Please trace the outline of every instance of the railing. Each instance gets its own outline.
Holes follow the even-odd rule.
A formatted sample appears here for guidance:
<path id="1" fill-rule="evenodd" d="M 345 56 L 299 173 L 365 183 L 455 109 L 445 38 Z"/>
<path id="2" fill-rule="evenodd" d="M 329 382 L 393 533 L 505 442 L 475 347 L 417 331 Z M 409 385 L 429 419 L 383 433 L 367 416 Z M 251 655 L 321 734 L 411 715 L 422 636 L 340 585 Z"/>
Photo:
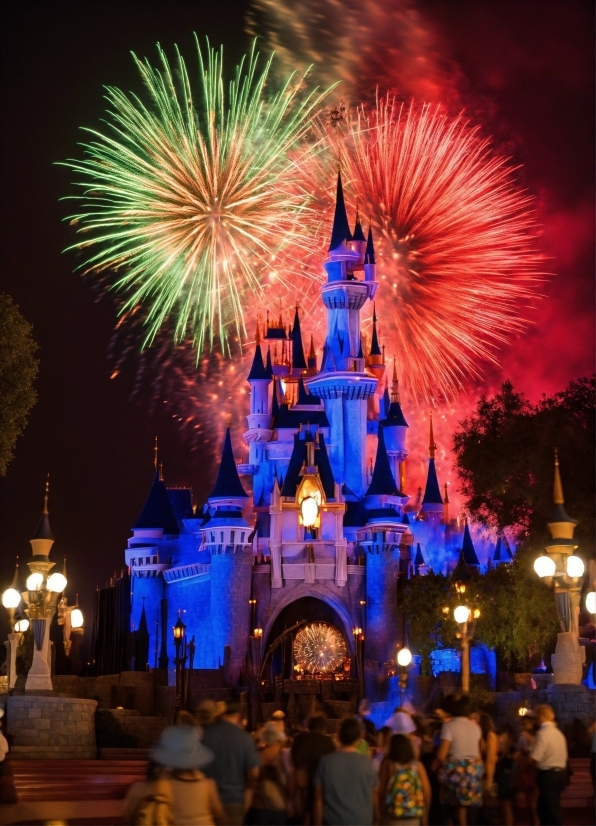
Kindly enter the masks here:
<path id="1" fill-rule="evenodd" d="M 193 563 L 191 564 L 167 569 L 163 574 L 165 582 L 169 584 L 175 582 L 208 576 L 210 573 L 210 563 Z"/>

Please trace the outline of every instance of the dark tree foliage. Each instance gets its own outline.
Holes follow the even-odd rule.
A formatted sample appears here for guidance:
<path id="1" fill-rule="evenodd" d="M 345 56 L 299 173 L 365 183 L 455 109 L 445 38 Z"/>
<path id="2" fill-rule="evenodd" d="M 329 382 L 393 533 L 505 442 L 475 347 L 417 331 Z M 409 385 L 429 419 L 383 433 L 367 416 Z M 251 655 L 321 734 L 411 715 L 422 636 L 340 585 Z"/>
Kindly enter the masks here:
<path id="1" fill-rule="evenodd" d="M 422 674 L 430 674 L 430 654 L 434 649 L 460 647 L 456 635 L 457 627 L 452 610 L 460 603 L 481 610 L 475 629 L 475 640 L 493 648 L 508 667 L 526 668 L 537 664 L 552 646 L 560 629 L 552 592 L 534 573 L 528 560 L 517 556 L 512 563 L 499 565 L 483 575 L 473 574 L 463 595 L 457 595 L 454 581 L 449 577 L 431 573 L 409 579 L 404 590 L 404 609 L 408 618 L 409 638 L 413 651 L 422 656 L 421 669 Z"/>
<path id="2" fill-rule="evenodd" d="M 31 326 L 24 318 L 10 297 L 0 293 L 0 476 L 5 476 L 8 466 L 14 455 L 14 447 L 27 422 L 29 413 L 38 398 L 33 384 L 38 374 L 38 359 L 34 358 L 38 347 L 32 336 Z"/>
<path id="3" fill-rule="evenodd" d="M 567 512 L 579 522 L 576 533 L 584 558 L 594 554 L 595 497 L 594 459 L 596 396 L 595 381 L 593 377 L 572 381 L 565 390 L 532 404 L 507 381 L 503 384 L 500 392 L 493 398 L 482 397 L 474 414 L 463 421 L 454 436 L 454 448 L 461 489 L 472 518 L 492 527 L 513 529 L 524 549 L 539 550 L 549 538 L 547 523 L 553 511 L 554 449 L 558 447 L 561 473 Z"/>

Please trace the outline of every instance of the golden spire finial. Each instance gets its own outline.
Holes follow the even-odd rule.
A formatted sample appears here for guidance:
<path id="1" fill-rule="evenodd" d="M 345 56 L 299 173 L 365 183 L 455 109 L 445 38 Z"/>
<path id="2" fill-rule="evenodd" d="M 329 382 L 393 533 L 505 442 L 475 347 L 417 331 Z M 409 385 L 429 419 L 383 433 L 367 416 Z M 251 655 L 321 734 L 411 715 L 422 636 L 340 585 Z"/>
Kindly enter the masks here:
<path id="1" fill-rule="evenodd" d="M 156 434 L 155 438 L 154 447 L 154 468 L 157 473 L 158 467 L 158 438 Z"/>
<path id="2" fill-rule="evenodd" d="M 399 382 L 397 374 L 396 358 L 394 355 L 393 366 L 392 384 L 391 395 L 391 402 L 398 402 L 398 404 L 400 400 L 399 391 Z"/>
<path id="3" fill-rule="evenodd" d="M 560 474 L 558 456 L 558 449 L 555 447 L 554 456 L 554 464 L 555 468 L 554 479 L 554 504 L 564 504 L 564 498 Z"/>
<path id="4" fill-rule="evenodd" d="M 44 501 L 43 510 L 43 514 L 49 514 L 48 506 L 49 494 L 49 484 L 50 476 L 49 471 L 46 478 L 45 488 Z"/>
<path id="5" fill-rule="evenodd" d="M 448 494 L 448 485 L 446 481 L 444 484 L 444 502 L 447 506 L 450 502 Z"/>
<path id="6" fill-rule="evenodd" d="M 159 481 L 162 481 L 163 483 L 163 462 L 160 462 L 159 465 Z"/>
<path id="7" fill-rule="evenodd" d="M 226 415 L 226 426 L 229 430 L 231 428 L 232 420 L 232 415 L 229 411 Z"/>
<path id="8" fill-rule="evenodd" d="M 312 333 L 311 332 L 310 347 L 308 359 L 315 359 L 316 357 L 316 353 L 314 347 L 314 338 Z"/>
<path id="9" fill-rule="evenodd" d="M 259 322 L 259 316 L 257 316 L 256 326 L 255 337 L 255 344 L 259 346 L 261 339 L 260 335 Z"/>
<path id="10" fill-rule="evenodd" d="M 429 456 L 431 460 L 435 458 L 436 445 L 434 441 L 433 423 L 432 412 L 430 410 L 430 435 L 429 452 Z"/>
<path id="11" fill-rule="evenodd" d="M 62 572 L 64 577 L 68 576 L 67 575 L 66 556 L 66 554 L 63 558 L 63 568 Z M 77 597 L 78 599 L 78 594 Z"/>

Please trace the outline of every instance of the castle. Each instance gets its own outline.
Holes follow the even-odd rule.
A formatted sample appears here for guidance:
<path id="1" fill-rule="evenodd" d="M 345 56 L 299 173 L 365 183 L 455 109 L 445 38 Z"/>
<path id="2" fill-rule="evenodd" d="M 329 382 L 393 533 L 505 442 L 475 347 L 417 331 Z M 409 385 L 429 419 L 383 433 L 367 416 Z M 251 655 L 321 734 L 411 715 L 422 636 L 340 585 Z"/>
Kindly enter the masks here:
<path id="1" fill-rule="evenodd" d="M 250 406 L 243 438 L 249 449 L 248 462 L 236 465 L 229 428 L 226 433 L 216 483 L 203 508 L 192 509 L 190 489 L 167 489 L 158 471 L 125 553 L 131 584 L 131 626 L 149 635 L 149 665 L 166 668 L 174 656 L 170 630 L 180 616 L 186 626 L 186 637 L 194 641 L 194 668 L 212 669 L 225 662 L 233 685 L 250 673 L 279 675 L 287 680 L 304 669 L 292 653 L 280 655 L 278 641 L 287 629 L 303 627 L 305 621 L 332 626 L 349 663 L 359 662 L 363 688 L 395 662 L 396 647 L 404 632 L 397 599 L 398 582 L 429 569 L 446 574 L 460 558 L 468 565 L 481 566 L 468 527 L 450 519 L 446 485 L 442 496 L 435 466 L 435 449 L 431 417 L 428 469 L 424 494 L 412 505 L 404 489 L 407 423 L 402 412 L 395 364 L 389 376 L 377 330 L 375 309 L 370 346 L 364 346 L 360 314 L 366 303 L 374 301 L 378 286 L 372 229 L 366 238 L 357 216 L 353 233 L 349 225 L 340 176 L 321 300 L 327 310 L 327 333 L 319 365 L 312 339 L 306 356 L 298 306 L 289 331 L 281 319 L 258 323 L 254 356 L 249 374 Z M 495 562 L 511 559 L 506 543 L 499 540 L 493 556 Z"/>

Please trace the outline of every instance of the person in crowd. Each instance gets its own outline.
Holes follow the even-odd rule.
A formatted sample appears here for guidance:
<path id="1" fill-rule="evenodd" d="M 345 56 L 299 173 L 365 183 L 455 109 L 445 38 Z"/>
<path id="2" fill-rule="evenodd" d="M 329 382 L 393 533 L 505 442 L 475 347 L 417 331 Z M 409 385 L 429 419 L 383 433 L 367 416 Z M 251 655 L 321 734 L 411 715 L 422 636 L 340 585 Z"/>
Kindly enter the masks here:
<path id="1" fill-rule="evenodd" d="M 375 753 L 373 757 L 373 764 L 378 774 L 381 764 L 388 752 L 390 740 L 393 733 L 389 726 L 384 726 L 377 732 L 377 740 Z"/>
<path id="2" fill-rule="evenodd" d="M 322 757 L 335 751 L 335 746 L 331 737 L 326 734 L 327 728 L 327 718 L 322 714 L 314 714 L 307 721 L 308 731 L 298 734 L 294 739 L 291 750 L 291 758 L 294 770 L 291 786 L 292 790 L 292 796 L 300 802 L 297 808 L 303 816 L 303 823 L 307 826 L 313 821 L 314 791 L 314 778 L 319 762 Z"/>
<path id="3" fill-rule="evenodd" d="M 494 778 L 504 826 L 513 826 L 513 804 L 514 792 L 513 775 L 514 771 L 515 735 L 513 728 L 510 724 L 505 723 L 500 727 L 498 735 L 498 755 L 495 770 Z"/>
<path id="4" fill-rule="evenodd" d="M 469 718 L 473 708 L 468 694 L 462 694 L 452 698 L 450 710 L 454 718 L 443 724 L 440 735 L 441 739 L 437 754 L 437 760 L 441 765 L 440 777 L 446 788 L 449 805 L 457 809 L 457 823 L 462 826 L 475 822 L 478 809 L 482 803 L 483 786 L 482 781 L 484 770 L 481 754 L 482 731 L 479 725 Z"/>
<path id="5" fill-rule="evenodd" d="M 416 726 L 410 714 L 403 707 L 396 707 L 392 716 L 387 720 L 385 724 L 390 727 L 395 734 L 400 734 L 409 735 L 416 731 Z"/>
<path id="6" fill-rule="evenodd" d="M 429 746 L 423 750 L 419 760 L 426 770 L 431 790 L 431 801 L 427 816 L 428 826 L 441 826 L 446 822 L 441 783 L 439 778 L 437 754 L 440 743 L 440 734 L 443 724 L 440 716 L 433 716 L 429 721 L 427 729 L 429 742 Z"/>
<path id="7" fill-rule="evenodd" d="M 13 804 L 18 802 L 18 797 L 14 783 L 14 778 L 11 764 L 8 758 L 9 748 L 9 744 L 2 730 L 2 719 L 5 713 L 4 709 L 0 709 L 0 804 Z"/>
<path id="8" fill-rule="evenodd" d="M 286 732 L 286 728 L 285 713 L 281 710 L 277 710 L 272 713 L 271 720 L 278 728 L 284 735 Z"/>
<path id="9" fill-rule="evenodd" d="M 539 826 L 537 807 L 538 792 L 536 780 L 536 767 L 530 756 L 535 740 L 535 720 L 533 712 L 529 711 L 521 720 L 521 732 L 517 742 L 517 752 L 515 758 L 514 781 L 514 789 L 523 795 L 530 814 L 531 826 Z"/>
<path id="10" fill-rule="evenodd" d="M 431 802 L 431 786 L 424 766 L 416 759 L 411 739 L 405 735 L 393 734 L 390 740 L 388 753 L 382 762 L 379 774 L 378 802 L 381 824 L 409 824 L 413 826 L 428 823 L 428 813 Z"/>
<path id="11" fill-rule="evenodd" d="M 490 715 L 485 712 L 481 712 L 478 716 L 478 723 L 482 731 L 481 748 L 481 752 L 484 768 L 484 789 L 486 794 L 496 796 L 496 789 L 493 788 L 498 754 L 498 738 L 495 729 L 494 723 Z"/>
<path id="12" fill-rule="evenodd" d="M 199 729 L 184 725 L 175 725 L 164 729 L 158 743 L 151 748 L 146 780 L 135 783 L 131 786 L 124 801 L 124 823 L 137 823 L 141 807 L 158 799 L 167 807 L 172 822 L 179 826 L 212 826 L 226 823 L 226 817 L 213 780 L 207 778 L 201 769 L 213 761 L 213 753 L 201 744 Z"/>
<path id="13" fill-rule="evenodd" d="M 340 749 L 321 758 L 314 778 L 314 818 L 315 826 L 322 826 L 323 822 L 329 826 L 352 826 L 356 824 L 363 826 L 369 826 L 378 821 L 378 779 L 370 758 L 357 752 L 357 744 L 361 737 L 361 725 L 359 720 L 354 717 L 347 717 L 342 720 L 339 730 Z"/>
<path id="14" fill-rule="evenodd" d="M 224 807 L 228 826 L 242 826 L 245 813 L 251 806 L 254 785 L 259 774 L 260 760 L 252 737 L 240 727 L 241 719 L 241 708 L 239 702 L 230 702 L 224 713 L 210 725 L 205 727 L 203 735 L 203 744 L 214 753 L 214 761 L 206 767 L 206 774 L 215 780 L 219 794 Z"/>
<path id="15" fill-rule="evenodd" d="M 555 723 L 555 716 L 553 708 L 549 705 L 544 704 L 536 707 L 535 711 L 536 721 L 538 728 L 534 744 L 530 756 L 537 766 L 537 779 L 538 793 L 537 809 L 540 822 L 544 826 L 560 826 L 562 819 L 560 800 L 562 791 L 567 783 L 567 771 L 568 753 L 566 739 Z"/>
<path id="16" fill-rule="evenodd" d="M 377 729 L 371 718 L 372 711 L 370 701 L 364 697 L 359 704 L 357 718 L 360 720 L 362 728 L 364 732 L 364 737 L 369 743 L 376 742 Z"/>
<path id="17" fill-rule="evenodd" d="M 261 761 L 261 765 L 255 787 L 251 807 L 248 811 L 245 822 L 251 826 L 283 826 L 286 822 L 286 816 L 288 801 L 288 780 L 282 754 L 282 748 L 287 738 L 285 733 L 280 728 L 276 721 L 270 720 L 262 729 L 259 736 L 259 750 Z"/>

